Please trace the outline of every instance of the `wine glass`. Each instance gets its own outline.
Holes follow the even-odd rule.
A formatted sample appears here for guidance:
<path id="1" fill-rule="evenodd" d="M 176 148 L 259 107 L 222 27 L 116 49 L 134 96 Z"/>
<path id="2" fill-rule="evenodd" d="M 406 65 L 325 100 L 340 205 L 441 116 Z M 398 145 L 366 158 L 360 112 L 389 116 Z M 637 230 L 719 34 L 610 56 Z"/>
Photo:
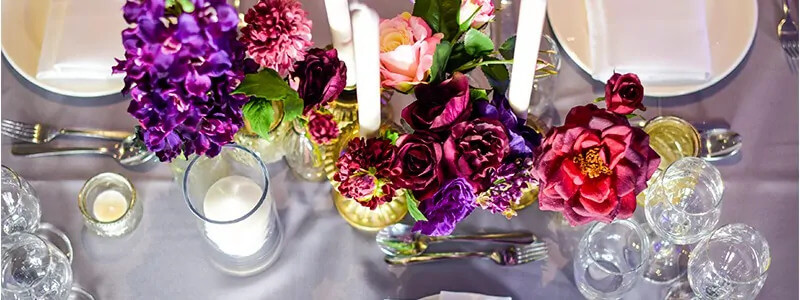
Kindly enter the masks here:
<path id="1" fill-rule="evenodd" d="M 645 274 L 645 278 L 657 282 L 671 282 L 684 273 L 689 251 L 687 245 L 693 244 L 705 237 L 715 228 L 720 216 L 723 190 L 723 183 L 720 173 L 714 166 L 703 160 L 695 157 L 686 157 L 673 162 L 647 190 L 645 204 L 645 215 L 650 228 L 653 233 L 651 246 L 654 252 L 653 259 Z"/>
<path id="2" fill-rule="evenodd" d="M 93 297 L 80 288 L 73 285 L 72 271 L 70 267 L 70 262 L 64 254 L 52 244 L 36 235 L 25 232 L 17 232 L 10 234 L 4 235 L 2 239 L 2 277 L 0 277 L 2 288 L 2 299 L 27 299 L 58 300 L 70 298 L 75 299 L 93 299 Z"/>
<path id="3" fill-rule="evenodd" d="M 717 229 L 705 240 L 699 243 L 691 253 L 689 262 L 688 277 L 691 287 L 698 299 L 754 299 L 764 285 L 771 259 L 768 243 L 760 233 L 750 226 L 743 224 L 729 224 Z"/>
<path id="4" fill-rule="evenodd" d="M 610 299 L 619 298 L 632 289 L 641 276 L 649 258 L 648 238 L 646 234 L 636 221 L 629 220 L 617 220 L 609 224 L 597 223 L 593 225 L 586 231 L 581 239 L 573 262 L 575 282 L 582 294 L 589 299 Z"/>

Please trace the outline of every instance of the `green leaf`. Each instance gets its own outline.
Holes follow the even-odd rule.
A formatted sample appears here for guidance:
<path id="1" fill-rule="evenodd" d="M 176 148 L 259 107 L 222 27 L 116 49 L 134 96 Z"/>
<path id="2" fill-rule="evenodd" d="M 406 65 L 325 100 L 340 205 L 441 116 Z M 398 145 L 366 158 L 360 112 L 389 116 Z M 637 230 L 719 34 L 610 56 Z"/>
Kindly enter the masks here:
<path id="1" fill-rule="evenodd" d="M 295 94 L 284 99 L 284 121 L 290 122 L 292 121 L 302 114 L 304 105 L 302 100 L 298 97 L 296 93 Z"/>
<path id="2" fill-rule="evenodd" d="M 464 32 L 468 30 L 470 27 L 475 17 L 480 11 L 482 7 L 479 5 L 476 9 L 467 20 L 461 21 L 463 20 L 459 20 L 461 23 L 459 28 L 460 32 Z"/>
<path id="3" fill-rule="evenodd" d="M 195 8 L 194 4 L 192 0 L 177 0 L 177 1 L 180 5 L 183 11 L 184 12 L 189 13 L 193 12 Z"/>
<path id="4" fill-rule="evenodd" d="M 513 59 L 514 52 L 516 39 L 516 35 L 509 37 L 498 49 L 503 58 L 507 59 L 508 60 Z"/>
<path id="5" fill-rule="evenodd" d="M 297 92 L 293 90 L 283 78 L 273 69 L 266 68 L 263 70 L 254 74 L 247 74 L 242 81 L 232 93 L 233 94 L 244 94 L 251 97 L 255 97 L 270 100 L 283 100 L 290 97 L 299 98 Z"/>
<path id="6" fill-rule="evenodd" d="M 444 34 L 444 40 L 451 40 L 459 34 L 460 27 L 458 22 L 461 0 L 417 0 L 414 5 L 412 15 L 419 17 L 425 20 L 434 32 L 439 32 Z"/>
<path id="7" fill-rule="evenodd" d="M 459 42 L 455 43 L 451 50 L 449 58 L 447 62 L 447 66 L 445 69 L 446 73 L 453 73 L 456 69 L 460 69 L 464 65 L 474 62 L 474 58 L 466 52 L 463 40 Z"/>
<path id="8" fill-rule="evenodd" d="M 488 36 L 481 32 L 475 29 L 470 28 L 466 33 L 464 40 L 466 52 L 474 57 L 481 57 L 486 55 L 490 53 L 494 50 L 494 45 L 492 41 Z"/>
<path id="9" fill-rule="evenodd" d="M 476 88 L 470 88 L 470 100 L 473 102 L 482 100 L 485 101 L 489 101 L 488 92 L 486 89 Z"/>
<path id="10" fill-rule="evenodd" d="M 594 100 L 592 101 L 595 103 L 597 103 L 605 101 L 605 97 L 599 97 Z"/>
<path id="11" fill-rule="evenodd" d="M 254 132 L 263 138 L 268 139 L 270 128 L 274 121 L 274 115 L 273 106 L 270 100 L 255 98 L 245 104 L 243 108 L 243 112 L 244 118 L 248 121 L 253 132 Z"/>
<path id="12" fill-rule="evenodd" d="M 483 71 L 487 78 L 491 86 L 498 92 L 502 94 L 505 94 L 509 84 L 510 75 L 508 70 L 505 65 L 501 64 L 489 64 L 481 66 L 481 70 Z"/>
<path id="13" fill-rule="evenodd" d="M 408 209 L 409 213 L 415 221 L 429 221 L 424 215 L 418 208 L 419 203 L 414 196 L 410 190 L 405 190 L 404 192 L 406 199 Z"/>
<path id="14" fill-rule="evenodd" d="M 396 142 L 399 137 L 400 137 L 400 133 L 398 131 L 389 129 L 390 130 L 386 130 L 385 134 L 385 138 L 390 140 L 394 146 L 395 144 L 396 146 Z"/>
<path id="15" fill-rule="evenodd" d="M 433 83 L 439 81 L 443 74 L 449 58 L 451 51 L 451 45 L 449 41 L 443 40 L 437 45 L 434 53 L 433 60 L 430 70 L 430 77 L 429 82 Z"/>

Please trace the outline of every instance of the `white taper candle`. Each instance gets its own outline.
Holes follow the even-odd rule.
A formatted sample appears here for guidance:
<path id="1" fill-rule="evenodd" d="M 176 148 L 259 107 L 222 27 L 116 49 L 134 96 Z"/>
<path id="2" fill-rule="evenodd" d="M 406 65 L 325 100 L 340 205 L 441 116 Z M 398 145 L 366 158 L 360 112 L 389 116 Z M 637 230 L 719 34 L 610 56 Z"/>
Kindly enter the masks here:
<path id="1" fill-rule="evenodd" d="M 511 108 L 518 117 L 523 119 L 527 119 L 527 112 L 530 102 L 538 56 L 546 9 L 546 0 L 524 0 L 520 2 L 519 16 L 517 30 L 516 44 L 514 52 L 514 61 L 510 81 L 508 96 Z"/>
<path id="2" fill-rule="evenodd" d="M 333 46 L 338 52 L 338 56 L 341 61 L 345 62 L 347 69 L 347 75 L 346 86 L 354 86 L 356 82 L 356 76 L 354 59 L 353 38 L 348 0 L 324 0 L 326 11 L 331 33 Z"/>
<path id="3" fill-rule="evenodd" d="M 375 11 L 360 3 L 351 4 L 352 11 L 352 21 L 353 35 L 356 57 L 356 67 L 358 110 L 358 116 L 361 136 L 370 137 L 378 132 L 381 120 L 380 111 L 380 92 L 379 28 L 379 16 Z"/>

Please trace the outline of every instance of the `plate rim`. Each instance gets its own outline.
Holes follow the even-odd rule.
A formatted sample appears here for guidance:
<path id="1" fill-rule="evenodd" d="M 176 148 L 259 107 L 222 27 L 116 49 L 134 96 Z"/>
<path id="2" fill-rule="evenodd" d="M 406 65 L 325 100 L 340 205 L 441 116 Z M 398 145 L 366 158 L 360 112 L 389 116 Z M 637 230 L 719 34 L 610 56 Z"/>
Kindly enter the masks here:
<path id="1" fill-rule="evenodd" d="M 750 0 L 751 6 L 751 10 L 755 12 L 752 26 L 750 26 L 749 39 L 746 49 L 740 53 L 733 64 L 725 70 L 721 71 L 719 76 L 713 78 L 705 82 L 680 91 L 668 92 L 649 92 L 645 91 L 645 96 L 651 97 L 664 98 L 682 96 L 692 94 L 710 87 L 717 84 L 729 76 L 735 69 L 739 67 L 745 58 L 751 50 L 754 43 L 757 32 L 759 16 L 758 11 L 758 0 Z M 547 15 L 547 19 L 551 29 L 561 48 L 578 67 L 585 73 L 591 75 L 588 70 L 588 66 L 582 61 L 576 59 L 577 55 L 574 51 L 572 47 L 567 47 L 565 43 L 561 43 L 562 39 L 555 27 L 551 21 L 551 16 L 549 12 L 550 5 L 548 6 Z M 602 83 L 603 82 L 592 78 L 593 81 L 597 81 Z"/>

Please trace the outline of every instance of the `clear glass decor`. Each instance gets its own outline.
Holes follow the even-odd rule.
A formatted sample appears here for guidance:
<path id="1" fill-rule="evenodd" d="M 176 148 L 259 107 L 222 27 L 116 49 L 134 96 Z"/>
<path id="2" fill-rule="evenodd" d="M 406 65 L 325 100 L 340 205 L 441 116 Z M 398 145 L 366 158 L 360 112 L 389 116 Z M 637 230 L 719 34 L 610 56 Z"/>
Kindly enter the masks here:
<path id="1" fill-rule="evenodd" d="M 28 232 L 33 232 L 38 227 L 41 216 L 41 212 L 38 198 L 32 186 L 23 178 L 6 166 L 2 166 L 2 230 L 3 234 L 8 234 L 21 231 Z"/>
<path id="2" fill-rule="evenodd" d="M 137 227 L 141 219 L 143 211 L 141 199 L 137 199 L 135 189 L 129 180 L 120 174 L 106 172 L 97 175 L 86 181 L 79 194 L 78 206 L 84 219 L 85 226 L 99 236 L 110 237 L 122 236 L 131 232 Z"/>
<path id="3" fill-rule="evenodd" d="M 699 243 L 692 252 L 689 262 L 688 279 L 697 299 L 754 299 L 764 284 L 771 261 L 771 257 L 768 243 L 760 233 L 750 226 L 743 224 L 730 224 L 717 229 L 705 240 Z"/>
<path id="4" fill-rule="evenodd" d="M 270 127 L 267 137 L 263 137 L 250 130 L 247 125 L 238 131 L 234 136 L 234 142 L 247 148 L 261 156 L 262 161 L 268 164 L 278 161 L 283 158 L 286 147 L 283 144 L 291 129 L 292 124 L 283 123 L 284 110 L 282 101 L 272 101 L 273 122 Z"/>
<path id="5" fill-rule="evenodd" d="M 239 145 L 224 145 L 220 154 L 212 158 L 204 156 L 194 158 L 190 163 L 182 179 L 184 197 L 192 213 L 198 217 L 199 227 L 206 241 L 206 249 L 213 264 L 222 271 L 237 276 L 247 276 L 263 271 L 275 261 L 281 253 L 283 241 L 283 228 L 273 200 L 269 192 L 269 175 L 265 165 L 257 154 Z"/>
<path id="6" fill-rule="evenodd" d="M 632 289 L 640 278 L 649 258 L 648 237 L 639 224 L 631 220 L 616 220 L 609 224 L 595 223 L 585 232 L 577 247 L 573 265 L 575 281 L 581 293 L 588 299 L 616 299 L 620 298 Z"/>
<path id="7" fill-rule="evenodd" d="M 318 145 L 311 140 L 306 133 L 306 129 L 301 122 L 296 120 L 289 132 L 285 145 L 285 160 L 290 168 L 298 177 L 308 181 L 321 181 L 325 179 L 325 174 L 323 158 L 323 146 Z"/>

